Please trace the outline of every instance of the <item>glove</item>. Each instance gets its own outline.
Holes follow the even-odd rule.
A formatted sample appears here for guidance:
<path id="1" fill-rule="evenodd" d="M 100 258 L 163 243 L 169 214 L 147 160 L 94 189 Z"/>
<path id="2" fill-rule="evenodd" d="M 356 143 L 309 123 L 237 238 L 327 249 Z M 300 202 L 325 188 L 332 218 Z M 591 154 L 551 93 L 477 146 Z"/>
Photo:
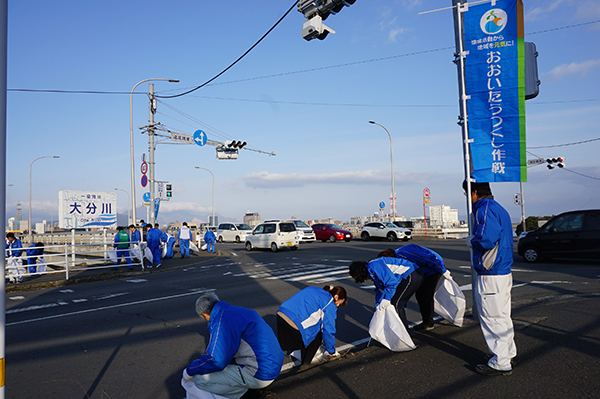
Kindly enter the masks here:
<path id="1" fill-rule="evenodd" d="M 470 248 L 472 248 L 472 244 L 471 241 L 472 241 L 474 237 L 470 235 L 466 238 L 466 245 Z"/>
<path id="2" fill-rule="evenodd" d="M 190 376 L 189 376 L 188 372 L 187 374 L 187 369 L 184 369 L 183 374 L 183 380 L 186 382 L 188 382 L 194 377 Z"/>
<path id="3" fill-rule="evenodd" d="M 334 351 L 336 352 L 332 353 L 334 354 L 328 353 L 328 358 L 327 358 L 328 360 L 336 358 L 341 356 L 337 350 Z"/>
<path id="4" fill-rule="evenodd" d="M 451 274 L 449 270 L 447 270 L 444 274 L 443 272 L 443 277 L 449 280 L 452 280 L 452 278 Z"/>
<path id="5" fill-rule="evenodd" d="M 384 310 L 390 305 L 390 301 L 388 300 L 383 299 L 380 303 L 377 308 L 377 310 Z"/>

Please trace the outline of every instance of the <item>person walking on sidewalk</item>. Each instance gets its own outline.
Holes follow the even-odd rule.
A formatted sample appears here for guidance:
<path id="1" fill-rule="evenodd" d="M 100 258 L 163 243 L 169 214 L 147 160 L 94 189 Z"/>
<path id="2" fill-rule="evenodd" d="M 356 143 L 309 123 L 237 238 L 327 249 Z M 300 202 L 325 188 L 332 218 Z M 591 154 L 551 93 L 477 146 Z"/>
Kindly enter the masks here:
<path id="1" fill-rule="evenodd" d="M 414 263 L 402 258 L 383 257 L 374 259 L 369 262 L 359 261 L 352 262 L 349 266 L 349 273 L 354 279 L 356 283 L 362 283 L 369 279 L 373 281 L 375 286 L 376 300 L 376 309 L 385 309 L 392 303 L 408 332 L 408 323 L 406 315 L 405 306 L 408 301 L 421 285 L 423 278 L 423 272 Z"/>
<path id="2" fill-rule="evenodd" d="M 513 262 L 513 231 L 510 217 L 507 211 L 497 202 L 493 198 L 489 183 L 471 183 L 471 192 L 468 193 L 467 181 L 463 181 L 463 188 L 473 205 L 471 235 L 467 239 L 467 245 L 472 248 L 472 263 L 477 273 L 475 292 L 475 301 L 478 308 L 481 328 L 489 350 L 492 356 L 486 364 L 479 364 L 475 367 L 477 372 L 484 375 L 508 375 L 512 374 L 511 360 L 516 356 L 516 346 L 514 340 L 514 329 L 511 317 L 511 295 L 512 281 L 511 266 Z"/>
<path id="3" fill-rule="evenodd" d="M 422 319 L 421 323 L 413 327 L 413 331 L 432 330 L 434 327 L 434 296 L 440 276 L 443 276 L 448 279 L 452 278 L 450 272 L 445 268 L 445 264 L 443 258 L 439 254 L 432 250 L 415 244 L 410 244 L 394 249 L 390 248 L 385 250 L 380 253 L 377 257 L 394 257 L 406 259 L 417 265 L 423 272 L 423 280 L 421 285 L 415 293 L 415 297 L 419 306 Z"/>
<path id="4" fill-rule="evenodd" d="M 347 303 L 346 290 L 340 286 L 325 286 L 324 288 L 312 287 L 305 288 L 284 302 L 277 311 L 277 336 L 282 350 L 291 351 L 300 350 L 300 358 L 301 364 L 310 364 L 322 343 L 331 358 L 339 356 L 335 346 L 335 339 L 337 310 L 339 306 L 345 307 Z"/>
<path id="5" fill-rule="evenodd" d="M 189 244 L 192 237 L 192 233 L 187 224 L 187 222 L 183 222 L 182 226 L 179 230 L 177 239 L 180 245 L 181 258 L 189 258 Z"/>
<path id="6" fill-rule="evenodd" d="M 199 316 L 207 321 L 210 335 L 206 353 L 191 363 L 183 372 L 182 385 L 190 397 L 208 397 L 207 392 L 231 399 L 261 397 L 265 390 L 278 376 L 282 367 L 284 356 L 273 330 L 256 311 L 222 302 L 213 291 L 199 297 L 196 303 L 196 311 Z"/>

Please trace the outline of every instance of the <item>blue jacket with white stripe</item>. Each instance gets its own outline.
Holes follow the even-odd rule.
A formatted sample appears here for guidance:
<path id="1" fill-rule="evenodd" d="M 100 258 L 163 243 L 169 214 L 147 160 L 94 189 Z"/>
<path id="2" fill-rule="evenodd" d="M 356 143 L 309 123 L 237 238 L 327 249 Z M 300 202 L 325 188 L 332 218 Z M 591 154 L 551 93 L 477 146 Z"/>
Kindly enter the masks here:
<path id="1" fill-rule="evenodd" d="M 305 347 L 310 344 L 321 330 L 323 331 L 323 340 L 326 350 L 331 354 L 335 354 L 335 333 L 336 331 L 335 322 L 337 315 L 337 308 L 330 293 L 319 287 L 307 287 L 293 296 L 282 304 L 278 310 L 287 316 L 298 328 L 303 340 Z"/>
<path id="2" fill-rule="evenodd" d="M 424 276 L 428 276 L 437 273 L 444 274 L 447 270 L 444 266 L 445 264 L 442 257 L 437 253 L 431 249 L 420 246 L 416 244 L 409 244 L 395 250 L 396 255 L 397 257 L 406 259 L 416 264 L 423 272 Z"/>
<path id="3" fill-rule="evenodd" d="M 230 364 L 235 364 L 246 368 L 249 373 L 259 380 L 268 381 L 275 379 L 280 373 L 283 362 L 284 356 L 277 339 L 271 327 L 254 310 L 236 306 L 220 301 L 212 309 L 208 326 L 210 334 L 210 341 L 205 353 L 198 359 L 194 360 L 186 370 L 190 376 L 198 374 L 207 374 L 221 371 Z"/>
<path id="4" fill-rule="evenodd" d="M 366 266 L 371 278 L 375 284 L 376 290 L 376 307 L 384 299 L 391 301 L 395 293 L 397 287 L 400 282 L 408 277 L 417 267 L 414 263 L 406 259 L 400 258 L 394 258 L 382 257 L 370 261 Z"/>

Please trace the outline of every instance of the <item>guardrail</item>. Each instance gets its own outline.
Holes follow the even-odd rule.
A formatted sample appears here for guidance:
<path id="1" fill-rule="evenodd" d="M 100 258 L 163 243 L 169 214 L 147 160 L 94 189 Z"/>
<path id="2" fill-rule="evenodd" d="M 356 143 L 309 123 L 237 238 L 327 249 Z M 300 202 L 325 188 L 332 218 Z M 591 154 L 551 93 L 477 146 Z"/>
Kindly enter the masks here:
<path id="1" fill-rule="evenodd" d="M 464 238 L 468 236 L 468 230 L 467 226 L 462 228 L 415 228 L 411 229 L 413 237 L 425 238 L 448 239 L 457 239 Z M 348 225 L 341 226 L 341 228 L 351 231 L 355 239 L 360 238 L 360 234 L 361 228 L 355 225 L 348 226 Z"/>
<path id="2" fill-rule="evenodd" d="M 6 272 L 6 278 L 20 280 L 19 277 L 36 275 L 64 273 L 67 281 L 71 273 L 91 269 L 104 269 L 117 267 L 110 255 L 114 255 L 113 242 L 108 241 L 93 243 L 75 243 L 74 235 L 71 235 L 71 243 L 61 244 L 44 244 L 42 255 L 27 255 L 25 250 L 34 248 L 23 245 L 21 256 L 9 258 L 9 251 L 13 251 L 16 249 L 5 249 L 5 257 L 7 261 Z M 128 248 L 129 254 L 132 261 L 132 266 L 143 266 L 143 259 L 138 259 L 133 257 L 132 250 L 137 248 Z M 45 271 L 39 273 L 37 266 L 46 265 Z M 29 273 L 29 267 L 36 267 L 36 272 Z M 27 265 L 29 259 L 35 259 L 35 264 Z M 41 238 L 42 235 L 35 235 L 36 238 Z M 34 241 L 44 243 L 44 240 Z M 121 257 L 117 260 L 121 263 Z"/>

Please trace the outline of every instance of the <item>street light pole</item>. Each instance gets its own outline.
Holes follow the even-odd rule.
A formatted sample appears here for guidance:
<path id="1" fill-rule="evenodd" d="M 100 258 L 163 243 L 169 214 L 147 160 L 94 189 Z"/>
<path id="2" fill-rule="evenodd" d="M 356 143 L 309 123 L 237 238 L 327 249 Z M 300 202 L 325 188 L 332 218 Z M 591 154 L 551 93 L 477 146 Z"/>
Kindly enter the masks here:
<path id="1" fill-rule="evenodd" d="M 131 218 L 131 209 L 130 205 L 131 205 L 129 193 L 125 190 L 123 189 L 115 188 L 114 190 L 122 191 L 126 193 L 128 197 L 128 225 L 134 224 L 136 223 L 132 223 Z"/>
<path id="2" fill-rule="evenodd" d="M 61 158 L 58 156 L 43 156 L 35 159 L 31 162 L 29 170 L 29 199 L 28 232 L 28 238 L 30 245 L 32 242 L 32 194 L 31 196 L 32 188 L 32 166 L 34 162 L 40 159 L 45 158 Z"/>
<path id="3" fill-rule="evenodd" d="M 374 124 L 379 126 L 383 128 L 387 133 L 389 137 L 390 141 L 390 146 L 391 168 L 391 179 L 392 193 L 391 206 L 392 216 L 395 217 L 397 216 L 396 207 L 396 200 L 394 180 L 394 172 L 392 142 L 392 138 L 390 133 L 386 127 L 378 123 L 373 121 L 369 121 L 370 124 Z"/>
<path id="4" fill-rule="evenodd" d="M 208 169 L 203 167 L 199 167 L 197 166 L 194 168 L 201 169 L 208 171 L 212 176 L 212 225 L 216 224 L 215 223 L 215 191 L 214 182 L 215 184 L 214 174 Z M 209 222 L 209 228 L 211 224 Z"/>
<path id="5" fill-rule="evenodd" d="M 139 84 L 150 81 L 158 81 L 179 82 L 179 80 L 173 79 L 152 78 L 150 79 L 145 79 L 135 84 L 132 89 L 130 95 L 130 145 L 131 179 L 131 204 L 132 210 L 133 224 L 137 224 L 136 207 L 136 202 L 135 179 L 134 151 L 133 138 L 133 124 L 132 107 L 132 103 L 133 93 L 135 89 Z"/>

